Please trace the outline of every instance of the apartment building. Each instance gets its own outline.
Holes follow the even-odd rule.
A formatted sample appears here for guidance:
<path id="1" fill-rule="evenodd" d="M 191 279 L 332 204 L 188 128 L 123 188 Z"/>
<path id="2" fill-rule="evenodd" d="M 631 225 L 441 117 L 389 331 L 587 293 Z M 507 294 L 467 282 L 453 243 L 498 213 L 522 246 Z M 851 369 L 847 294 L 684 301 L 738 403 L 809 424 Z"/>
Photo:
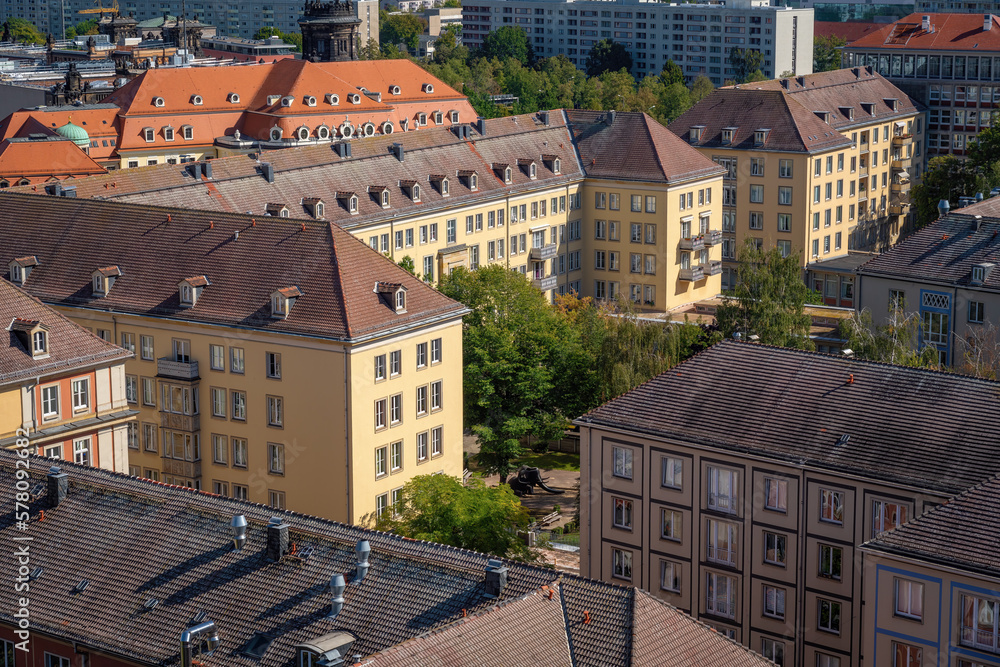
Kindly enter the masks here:
<path id="1" fill-rule="evenodd" d="M 581 575 L 644 588 L 782 665 L 837 667 L 877 664 L 863 647 L 869 635 L 867 615 L 874 602 L 864 594 L 876 574 L 858 554 L 859 545 L 924 513 L 1000 471 L 994 414 L 999 407 L 996 383 L 958 375 L 853 360 L 843 357 L 726 341 L 576 420 L 581 432 Z M 717 401 L 721 386 L 732 399 Z M 975 425 L 975 434 L 956 425 Z"/>
<path id="2" fill-rule="evenodd" d="M 126 402 L 125 362 L 133 355 L 76 324 L 10 282 L 0 279 L 0 325 L 5 343 L 0 346 L 0 447 L 9 448 L 27 445 L 32 453 L 118 472 L 128 471 L 128 447 L 138 439 L 138 425 L 134 418 L 136 413 Z M 40 266 L 36 256 L 23 256 L 10 259 L 8 276 L 20 283 Z"/>
<path id="3" fill-rule="evenodd" d="M 658 73 L 670 59 L 680 65 L 688 81 L 703 75 L 719 86 L 735 76 L 728 59 L 732 49 L 758 50 L 763 56 L 762 72 L 770 79 L 788 71 L 799 75 L 812 73 L 813 57 L 813 10 L 771 5 L 767 0 L 729 0 L 717 3 L 661 3 L 642 0 L 474 0 L 474 4 L 463 4 L 463 43 L 472 48 L 481 46 L 487 34 L 505 26 L 519 26 L 527 32 L 536 57 L 563 55 L 582 69 L 591 50 L 601 39 L 610 39 L 625 46 L 633 60 L 632 74 L 637 78 Z"/>
<path id="4" fill-rule="evenodd" d="M 80 198 L 101 197 L 143 205 L 183 206 L 224 212 L 320 219 L 333 222 L 397 262 L 410 258 L 418 275 L 431 283 L 458 266 L 470 268 L 497 263 L 526 275 L 551 298 L 570 292 L 609 300 L 625 293 L 642 310 L 661 312 L 720 293 L 720 214 L 723 170 L 643 113 L 557 111 L 478 121 L 473 126 L 441 127 L 401 136 L 363 138 L 344 143 L 261 153 L 259 160 L 245 156 L 213 160 L 210 175 L 199 164 L 159 166 L 20 191 L 40 195 L 70 192 Z"/>
<path id="5" fill-rule="evenodd" d="M 917 342 L 920 348 L 930 346 L 937 350 L 941 364 L 960 366 L 965 360 L 965 355 L 974 351 L 976 342 L 993 344 L 990 326 L 1000 324 L 1000 274 L 992 274 L 996 264 L 996 239 L 1000 229 L 1000 201 L 990 199 L 955 211 L 922 229 L 892 249 L 860 266 L 857 271 L 859 299 L 856 307 L 869 309 L 877 321 L 885 318 L 891 309 L 898 304 L 907 313 L 916 313 L 921 321 Z"/>
<path id="6" fill-rule="evenodd" d="M 474 120 L 477 115 L 465 97 L 408 60 L 357 61 L 316 63 L 287 59 L 272 63 L 208 67 L 148 69 L 95 105 L 39 107 L 17 111 L 0 122 L 0 141 L 29 133 L 55 135 L 71 121 L 79 147 L 94 161 L 111 170 L 162 164 L 173 164 L 263 150 L 330 143 L 339 139 L 421 131 L 431 127 L 449 127 Z M 52 175 L 66 171 L 64 164 L 52 165 Z"/>
<path id="7" fill-rule="evenodd" d="M 867 664 L 906 667 L 920 667 L 924 665 L 947 665 L 951 667 L 974 667 L 996 665 L 1000 657 L 1000 631 L 997 626 L 997 613 L 1000 609 L 1000 572 L 991 553 L 1000 524 L 995 509 L 1000 499 L 1000 479 L 993 477 L 921 516 L 860 546 L 867 570 L 872 573 L 865 581 L 865 628 L 863 650 Z"/>
<path id="8" fill-rule="evenodd" d="M 915 7 L 915 11 L 920 12 L 975 13 L 988 13 L 997 9 L 995 0 L 916 0 Z"/>
<path id="9" fill-rule="evenodd" d="M 910 176 L 917 176 L 924 121 L 922 109 L 880 75 L 864 67 L 718 89 L 675 120 L 669 128 L 706 156 L 726 168 L 723 190 L 723 286 L 734 284 L 736 251 L 747 237 L 768 248 L 779 247 L 784 255 L 797 254 L 804 268 L 809 263 L 847 255 L 850 250 L 873 250 L 888 247 L 898 239 L 908 217 Z M 853 281 L 828 282 L 829 297 L 853 300 Z"/>
<path id="10" fill-rule="evenodd" d="M 1000 98 L 1000 24 L 992 14 L 916 13 L 890 24 L 845 46 L 842 52 L 844 67 L 866 66 L 876 70 L 912 98 L 928 108 L 926 158 L 947 154 L 965 155 L 969 143 L 981 129 L 991 126 L 1000 119 L 995 109 Z M 995 3 L 991 3 L 988 12 L 995 10 Z"/>
<path id="11" fill-rule="evenodd" d="M 467 311 L 329 222 L 231 214 L 83 199 L 6 194 L 0 197 L 0 263 L 9 268 L 23 257 L 35 257 L 37 265 L 19 281 L 25 290 L 81 325 L 135 354 L 125 365 L 125 394 L 130 408 L 139 411 L 139 437 L 129 441 L 128 470 L 133 475 L 353 523 L 374 511 L 387 509 L 407 479 L 425 473 L 462 473 L 462 361 L 461 316 Z"/>

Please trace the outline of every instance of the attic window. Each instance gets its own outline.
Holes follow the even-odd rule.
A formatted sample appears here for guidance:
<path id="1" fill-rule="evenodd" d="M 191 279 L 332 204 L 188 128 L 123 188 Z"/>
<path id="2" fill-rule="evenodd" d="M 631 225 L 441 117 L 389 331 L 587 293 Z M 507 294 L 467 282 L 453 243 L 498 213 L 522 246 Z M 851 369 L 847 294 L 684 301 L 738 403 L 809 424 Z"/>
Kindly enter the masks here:
<path id="1" fill-rule="evenodd" d="M 241 655 L 257 660 L 261 659 L 275 638 L 262 633 L 255 633 L 240 651 Z"/>
<path id="2" fill-rule="evenodd" d="M 354 133 L 354 128 L 350 123 L 345 121 L 339 128 L 341 136 L 348 138 L 352 137 Z"/>
<path id="3" fill-rule="evenodd" d="M 384 189 L 381 194 L 381 204 L 383 208 L 388 208 L 390 205 L 390 194 L 388 189 Z"/>
<path id="4" fill-rule="evenodd" d="M 400 186 L 407 194 L 413 202 L 420 202 L 420 185 L 414 181 L 406 180 L 408 181 L 400 181 Z"/>
<path id="5" fill-rule="evenodd" d="M 704 125 L 697 125 L 691 127 L 689 131 L 689 142 L 694 143 L 701 141 L 705 127 Z"/>
<path id="6" fill-rule="evenodd" d="M 303 294 L 296 285 L 275 290 L 271 295 L 271 317 L 277 319 L 286 319 L 296 300 L 303 295 Z"/>
<path id="7" fill-rule="evenodd" d="M 110 291 L 117 279 L 122 273 L 120 269 L 116 266 L 110 266 L 99 268 L 92 273 L 92 288 L 94 297 L 105 297 Z"/>
<path id="8" fill-rule="evenodd" d="M 898 103 L 900 101 L 896 98 L 884 98 L 885 104 L 894 112 L 898 110 Z"/>
<path id="9" fill-rule="evenodd" d="M 390 135 L 393 133 L 394 129 L 392 122 L 388 121 L 384 121 L 381 127 L 381 131 L 383 135 Z"/>
<path id="10" fill-rule="evenodd" d="M 389 90 L 390 94 L 395 95 L 400 95 L 401 91 L 400 87 L 397 85 L 390 85 Z"/>
<path id="11" fill-rule="evenodd" d="M 971 283 L 974 285 L 982 285 L 986 280 L 995 264 L 991 263 L 983 263 L 972 266 L 971 274 Z"/>
<path id="12" fill-rule="evenodd" d="M 433 118 L 436 125 L 441 125 L 443 122 L 443 115 L 441 111 L 434 111 Z"/>
<path id="13" fill-rule="evenodd" d="M 815 115 L 821 120 L 829 125 L 830 119 L 830 113 L 827 111 L 814 111 Z"/>
<path id="14" fill-rule="evenodd" d="M 142 131 L 143 136 L 144 140 L 148 143 L 154 142 L 155 138 L 155 132 L 153 128 L 149 127 L 145 127 Z"/>
<path id="15" fill-rule="evenodd" d="M 307 106 L 312 107 L 316 107 L 317 103 L 316 97 L 312 96 L 304 96 L 304 102 Z"/>
<path id="16" fill-rule="evenodd" d="M 838 110 L 850 120 L 854 120 L 854 110 L 853 106 L 840 106 Z"/>
<path id="17" fill-rule="evenodd" d="M 552 155 L 542 155 L 542 160 L 554 174 L 561 174 L 561 160 L 558 156 Z"/>
<path id="18" fill-rule="evenodd" d="M 426 83 L 422 85 L 422 91 L 425 93 L 429 94 L 433 94 L 434 90 L 433 84 L 427 83 Z"/>
<path id="19" fill-rule="evenodd" d="M 42 357 L 48 355 L 48 340 L 47 333 L 44 329 L 40 328 L 32 333 L 32 357 Z"/>
<path id="20" fill-rule="evenodd" d="M 324 217 L 325 211 L 325 203 L 319 198 L 304 198 L 302 203 L 307 212 L 315 218 L 318 219 Z"/>
<path id="21" fill-rule="evenodd" d="M 459 112 L 455 110 L 449 111 L 450 122 L 454 124 L 459 123 Z"/>
<path id="22" fill-rule="evenodd" d="M 174 141 L 175 135 L 173 126 L 165 126 L 163 129 L 163 136 L 166 141 Z"/>
<path id="23" fill-rule="evenodd" d="M 273 217 L 289 218 L 289 209 L 285 204 L 277 203 L 268 203 L 265 207 L 266 214 Z"/>
<path id="24" fill-rule="evenodd" d="M 25 257 L 15 258 L 9 265 L 9 269 L 10 281 L 19 285 L 23 285 L 28 279 L 33 268 L 39 264 L 35 256 L 23 256 Z"/>
<path id="25" fill-rule="evenodd" d="M 417 117 L 417 126 L 427 126 L 427 117 L 426 113 L 419 113 Z"/>
<path id="26" fill-rule="evenodd" d="M 429 177 L 430 182 L 436 186 L 436 188 L 441 195 L 445 197 L 450 194 L 450 181 L 445 175 L 434 174 Z"/>
<path id="27" fill-rule="evenodd" d="M 234 92 L 230 92 L 227 96 L 227 102 L 232 104 L 236 104 L 240 102 L 240 98 L 238 94 Z"/>
<path id="28" fill-rule="evenodd" d="M 154 97 L 153 100 L 153 104 L 155 107 L 159 107 L 161 108 L 165 106 L 165 102 L 164 98 L 160 97 Z"/>
<path id="29" fill-rule="evenodd" d="M 406 313 L 406 294 L 407 288 L 400 283 L 391 283 L 379 281 L 375 284 L 374 292 L 376 292 L 386 305 L 394 309 L 397 314 Z"/>
<path id="30" fill-rule="evenodd" d="M 294 102 L 294 97 L 290 96 L 285 96 L 281 98 L 281 105 L 284 109 L 292 106 Z"/>
<path id="31" fill-rule="evenodd" d="M 464 170 L 460 170 L 458 173 L 459 178 L 468 186 L 471 191 L 478 191 L 478 175 L 476 171 Z"/>
<path id="32" fill-rule="evenodd" d="M 306 126 L 302 126 L 296 130 L 296 135 L 299 140 L 306 140 L 309 138 L 310 132 L 309 128 L 305 127 Z"/>
<path id="33" fill-rule="evenodd" d="M 210 284 L 206 276 L 200 275 L 190 277 L 183 280 L 178 283 L 179 297 L 179 302 L 182 307 L 191 307 L 195 305 L 205 287 Z"/>
<path id="34" fill-rule="evenodd" d="M 362 131 L 364 136 L 369 137 L 374 136 L 376 132 L 376 126 L 370 122 L 366 122 L 362 127 Z"/>
<path id="35" fill-rule="evenodd" d="M 875 104 L 873 103 L 862 102 L 861 104 L 863 111 L 871 116 L 875 116 Z"/>
<path id="36" fill-rule="evenodd" d="M 283 131 L 280 127 L 272 127 L 270 131 L 270 141 L 279 141 L 282 139 Z"/>
<path id="37" fill-rule="evenodd" d="M 193 95 L 191 99 L 191 103 L 194 105 L 203 105 L 203 100 L 202 96 L 198 95 Z"/>
<path id="38" fill-rule="evenodd" d="M 754 146 L 761 146 L 765 144 L 771 129 L 759 129 L 754 131 Z"/>
<path id="39" fill-rule="evenodd" d="M 186 126 L 182 126 L 181 131 L 183 139 L 188 140 L 193 140 L 193 127 L 189 125 L 184 125 Z"/>
<path id="40" fill-rule="evenodd" d="M 722 145 L 728 145 L 732 144 L 736 129 L 736 127 L 728 127 L 722 129 Z"/>
<path id="41" fill-rule="evenodd" d="M 330 129 L 325 125 L 320 125 L 316 130 L 316 134 L 319 139 L 325 140 L 330 138 Z"/>
<path id="42" fill-rule="evenodd" d="M 358 198 L 354 192 L 339 192 L 335 195 L 343 204 L 351 214 L 358 214 L 358 205 L 359 203 Z"/>
<path id="43" fill-rule="evenodd" d="M 354 93 L 349 93 L 348 96 L 348 101 L 354 105 L 360 104 L 361 98 L 360 94 Z"/>
<path id="44" fill-rule="evenodd" d="M 339 95 L 335 94 L 329 93 L 325 95 L 325 101 L 329 104 L 334 106 L 339 105 Z"/>

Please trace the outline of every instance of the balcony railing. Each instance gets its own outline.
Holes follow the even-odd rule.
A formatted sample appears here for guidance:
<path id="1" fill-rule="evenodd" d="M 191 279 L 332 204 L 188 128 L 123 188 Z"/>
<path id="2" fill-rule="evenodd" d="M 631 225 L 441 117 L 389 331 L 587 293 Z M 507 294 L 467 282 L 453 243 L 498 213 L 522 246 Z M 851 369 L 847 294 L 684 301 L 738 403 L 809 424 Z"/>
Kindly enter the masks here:
<path id="1" fill-rule="evenodd" d="M 892 204 L 889 208 L 890 214 L 896 216 L 901 215 L 905 215 L 907 211 L 908 204 Z"/>
<path id="2" fill-rule="evenodd" d="M 173 430 L 177 430 L 189 432 L 196 432 L 200 430 L 200 415 L 187 415 L 161 411 L 161 428 Z"/>
<path id="3" fill-rule="evenodd" d="M 903 183 L 898 183 L 894 182 L 890 184 L 890 191 L 893 193 L 901 193 L 908 192 L 910 188 L 909 182 Z"/>
<path id="4" fill-rule="evenodd" d="M 898 171 L 901 170 L 906 170 L 910 168 L 911 164 L 911 158 L 901 158 L 894 158 L 891 162 L 891 168 Z"/>
<path id="5" fill-rule="evenodd" d="M 704 244 L 707 246 L 711 246 L 720 244 L 722 240 L 722 232 L 719 230 L 709 230 L 703 235 L 704 239 Z"/>
<path id="6" fill-rule="evenodd" d="M 710 545 L 707 548 L 707 559 L 714 562 L 732 565 L 735 565 L 736 561 L 736 554 L 734 549 L 721 548 Z"/>
<path id="7" fill-rule="evenodd" d="M 169 357 L 164 357 L 157 360 L 157 374 L 163 377 L 167 377 L 185 380 L 194 380 L 199 378 L 199 370 L 197 361 L 178 361 Z"/>
<path id="8" fill-rule="evenodd" d="M 680 268 L 679 275 L 680 280 L 691 281 L 696 281 L 704 279 L 704 271 L 702 266 L 694 266 L 689 268 Z"/>
<path id="9" fill-rule="evenodd" d="M 858 177 L 860 178 L 867 177 L 868 175 L 868 169 L 867 165 L 860 165 L 858 171 Z"/>
<path id="10" fill-rule="evenodd" d="M 690 250 L 694 251 L 703 249 L 705 246 L 705 240 L 704 236 L 695 236 L 697 237 L 682 238 L 679 242 L 679 248 L 683 250 Z"/>
<path id="11" fill-rule="evenodd" d="M 910 206 L 910 198 L 908 190 L 907 192 L 895 192 L 891 193 L 890 198 L 890 205 L 895 205 Z"/>
<path id="12" fill-rule="evenodd" d="M 975 627 L 966 626 L 963 623 L 960 643 L 963 645 L 996 652 L 1000 651 L 1000 644 L 997 633 L 992 630 L 981 630 Z"/>
<path id="13" fill-rule="evenodd" d="M 894 146 L 907 146 L 912 144 L 913 139 L 913 135 L 908 133 L 901 134 L 894 134 L 892 138 L 892 142 Z"/>
<path id="14" fill-rule="evenodd" d="M 557 276 L 550 276 L 546 277 L 533 279 L 532 283 L 534 286 L 542 291 L 548 291 L 554 289 L 558 286 L 558 280 Z"/>
<path id="15" fill-rule="evenodd" d="M 722 273 L 722 261 L 718 260 L 713 260 L 708 263 L 704 270 L 705 275 L 718 275 Z"/>
<path id="16" fill-rule="evenodd" d="M 177 476 L 192 479 L 197 479 L 201 477 L 201 461 L 187 461 L 168 458 L 161 458 L 161 465 L 163 469 L 163 474 Z"/>
<path id="17" fill-rule="evenodd" d="M 859 144 L 861 153 L 864 154 L 869 152 L 869 143 L 870 142 L 864 141 Z"/>
<path id="18" fill-rule="evenodd" d="M 715 493 L 709 493 L 708 502 L 708 507 L 714 510 L 729 513 L 735 513 L 736 500 L 732 496 Z"/>
<path id="19" fill-rule="evenodd" d="M 543 245 L 545 246 L 531 248 L 529 254 L 529 259 L 535 261 L 542 261 L 552 259 L 557 256 L 557 248 L 556 244 Z"/>

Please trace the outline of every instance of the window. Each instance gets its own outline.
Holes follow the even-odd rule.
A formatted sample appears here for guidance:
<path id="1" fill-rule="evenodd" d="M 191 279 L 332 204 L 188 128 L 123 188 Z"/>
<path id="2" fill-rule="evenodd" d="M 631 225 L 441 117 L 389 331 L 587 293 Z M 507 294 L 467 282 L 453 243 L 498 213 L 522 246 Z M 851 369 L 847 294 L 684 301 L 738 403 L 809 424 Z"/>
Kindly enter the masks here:
<path id="1" fill-rule="evenodd" d="M 609 193 L 609 210 L 620 210 L 620 197 L 618 193 Z"/>
<path id="2" fill-rule="evenodd" d="M 681 569 L 681 564 L 666 561 L 661 561 L 661 581 L 660 586 L 662 590 L 676 593 L 680 593 Z"/>
<path id="3" fill-rule="evenodd" d="M 417 369 L 426 367 L 427 363 L 427 343 L 419 343 L 416 347 L 416 365 Z"/>
<path id="4" fill-rule="evenodd" d="M 84 439 L 74 440 L 73 445 L 74 462 L 81 465 L 90 465 L 91 460 L 90 455 L 90 438 L 82 438 Z"/>
<path id="5" fill-rule="evenodd" d="M 396 425 L 402 422 L 402 394 L 396 394 L 390 397 L 390 412 L 389 416 L 391 425 Z"/>
<path id="6" fill-rule="evenodd" d="M 380 477 L 387 474 L 387 456 L 388 448 L 384 446 L 375 449 L 375 469 L 376 477 Z"/>
<path id="7" fill-rule="evenodd" d="M 646 213 L 656 213 L 656 196 L 645 196 L 645 209 Z"/>
<path id="8" fill-rule="evenodd" d="M 680 489 L 682 485 L 682 481 L 683 461 L 678 458 L 664 457 L 662 460 L 662 476 L 661 485 L 665 487 Z"/>
<path id="9" fill-rule="evenodd" d="M 764 158 L 751 158 L 750 162 L 751 170 L 751 176 L 764 176 L 764 164 L 765 166 Z"/>
<path id="10" fill-rule="evenodd" d="M 53 418 L 59 415 L 59 389 L 57 385 L 42 387 L 42 408 L 43 418 Z"/>
<path id="11" fill-rule="evenodd" d="M 243 374 L 245 369 L 244 362 L 244 349 L 237 347 L 230 347 L 230 372 L 237 374 Z"/>
<path id="12" fill-rule="evenodd" d="M 907 521 L 907 507 L 898 503 L 874 500 L 872 511 L 873 522 L 872 527 L 872 538 L 883 532 L 900 526 Z"/>
<path id="13" fill-rule="evenodd" d="M 792 187 L 783 186 L 778 188 L 778 195 L 779 193 L 778 201 L 779 205 L 792 205 Z"/>
<path id="14" fill-rule="evenodd" d="M 268 426 L 283 427 L 283 400 L 281 397 L 273 396 L 268 396 L 267 399 L 268 421 Z"/>
<path id="15" fill-rule="evenodd" d="M 621 447 L 613 447 L 613 472 L 614 476 L 628 479 L 632 479 L 633 461 L 633 450 Z"/>
<path id="16" fill-rule="evenodd" d="M 817 653 L 817 667 L 840 667 L 840 659 L 841 658 L 821 653 Z"/>
<path id="17" fill-rule="evenodd" d="M 228 451 L 229 445 L 228 438 L 224 435 L 213 434 L 211 437 L 212 443 L 212 447 L 213 463 L 224 465 L 228 465 Z"/>
<path id="18" fill-rule="evenodd" d="M 89 407 L 89 379 L 80 379 L 72 381 L 72 396 L 73 412 L 86 411 Z"/>
<path id="19" fill-rule="evenodd" d="M 680 511 L 664 509 L 661 509 L 661 535 L 663 539 L 681 542 L 682 536 L 682 515 Z"/>
<path id="20" fill-rule="evenodd" d="M 842 575 L 843 548 L 824 544 L 819 544 L 819 576 L 840 580 Z"/>
<path id="21" fill-rule="evenodd" d="M 138 424 L 134 422 L 130 422 L 127 426 L 127 445 L 128 449 L 139 450 L 139 431 Z"/>
<path id="22" fill-rule="evenodd" d="M 763 203 L 764 197 L 764 185 L 750 185 L 750 203 Z"/>
<path id="23" fill-rule="evenodd" d="M 757 230 L 762 229 L 763 225 L 763 212 L 755 211 L 751 211 L 749 214 L 749 228 L 753 230 Z"/>
<path id="24" fill-rule="evenodd" d="M 841 612 L 841 603 L 820 598 L 818 601 L 818 629 L 836 634 L 840 634 Z"/>
<path id="25" fill-rule="evenodd" d="M 709 482 L 708 501 L 708 508 L 728 513 L 736 513 L 736 493 L 737 475 L 736 471 L 709 466 L 708 471 Z"/>
<path id="26" fill-rule="evenodd" d="M 420 386 L 416 388 L 416 414 L 419 416 L 424 416 L 427 412 L 427 386 Z"/>
<path id="27" fill-rule="evenodd" d="M 784 566 L 786 565 L 786 536 L 769 532 L 764 532 L 764 561 L 770 564 Z"/>
<path id="28" fill-rule="evenodd" d="M 632 530 L 632 517 L 633 501 L 619 498 L 614 498 L 613 526 L 617 528 Z"/>
<path id="29" fill-rule="evenodd" d="M 962 595 L 963 612 L 960 644 L 993 651 L 1000 649 L 1000 629 L 998 629 L 998 613 L 1000 613 L 1000 604 L 996 600 Z"/>
<path id="30" fill-rule="evenodd" d="M 47 353 L 47 335 L 45 331 L 35 331 L 32 337 L 32 355 L 35 356 L 43 355 Z M 134 343 L 131 350 L 134 353 Z M 123 341 L 123 348 L 124 346 L 124 340 Z M 123 339 L 125 335 L 123 334 Z"/>
<path id="31" fill-rule="evenodd" d="M 717 573 L 707 573 L 706 612 L 728 618 L 735 618 L 735 591 L 736 587 L 735 578 Z"/>
<path id="32" fill-rule="evenodd" d="M 443 452 L 443 427 L 438 426 L 431 431 L 431 456 L 434 457 L 440 456 Z"/>
<path id="33" fill-rule="evenodd" d="M 384 354 L 374 356 L 374 372 L 376 381 L 380 381 L 386 379 L 386 355 Z"/>
<path id="34" fill-rule="evenodd" d="M 984 323 L 984 302 L 970 301 L 969 304 L 969 310 L 968 321 L 971 323 Z"/>
<path id="35" fill-rule="evenodd" d="M 825 489 L 821 489 L 821 513 L 820 520 L 826 522 L 839 524 L 843 524 L 843 519 L 844 501 L 843 492 Z"/>
<path id="36" fill-rule="evenodd" d="M 779 162 L 779 178 L 793 178 L 793 161 L 790 159 L 780 159 Z"/>
<path id="37" fill-rule="evenodd" d="M 267 378 L 281 379 L 281 357 L 280 353 L 266 352 L 266 360 Z"/>
<path id="38" fill-rule="evenodd" d="M 642 225 L 638 223 L 632 223 L 630 226 L 630 230 L 631 236 L 630 238 L 632 243 L 642 243 Z"/>
<path id="39" fill-rule="evenodd" d="M 402 441 L 398 441 L 390 444 L 390 469 L 393 471 L 401 470 L 403 466 L 402 453 L 403 445 Z"/>
<path id="40" fill-rule="evenodd" d="M 210 389 L 212 412 L 212 416 L 224 418 L 226 417 L 226 389 L 214 387 Z"/>
<path id="41" fill-rule="evenodd" d="M 707 559 L 712 562 L 736 566 L 736 525 L 731 523 L 710 519 L 707 525 Z"/>
<path id="42" fill-rule="evenodd" d="M 242 468 L 246 468 L 248 464 L 248 441 L 244 438 L 231 438 L 232 448 L 232 459 L 234 467 Z"/>
<path id="43" fill-rule="evenodd" d="M 763 585 L 763 599 L 764 603 L 763 614 L 770 617 L 780 619 L 784 619 L 785 613 L 785 598 L 786 590 L 768 585 Z"/>
<path id="44" fill-rule="evenodd" d="M 922 620 L 922 608 L 923 584 L 911 580 L 896 578 L 894 581 L 894 592 L 895 604 L 894 611 L 896 615 L 917 620 Z"/>
<path id="45" fill-rule="evenodd" d="M 228 488 L 228 483 L 223 481 L 213 480 L 213 493 L 220 496 L 225 497 L 229 497 Z"/>
<path id="46" fill-rule="evenodd" d="M 784 643 L 780 641 L 775 640 L 764 637 L 762 640 L 762 645 L 761 652 L 763 656 L 780 666 L 784 666 Z M 784 592 L 782 590 L 782 598 Z"/>
<path id="47" fill-rule="evenodd" d="M 606 209 L 606 193 L 602 192 L 595 192 L 595 208 L 600 209 Z"/>
<path id="48" fill-rule="evenodd" d="M 612 574 L 613 577 L 631 581 L 632 573 L 632 552 L 614 548 L 612 551 L 613 569 Z"/>
<path id="49" fill-rule="evenodd" d="M 154 360 L 154 345 L 152 336 L 142 335 L 140 337 L 140 358 L 143 360 Z"/>
<path id="50" fill-rule="evenodd" d="M 787 481 L 769 477 L 765 479 L 765 508 L 771 510 L 781 512 L 786 512 L 787 508 Z"/>
<path id="51" fill-rule="evenodd" d="M 430 386 L 431 394 L 431 410 L 432 412 L 440 410 L 443 405 L 443 400 L 442 396 L 443 388 L 443 380 L 437 380 L 439 381 L 432 382 Z"/>
<path id="52" fill-rule="evenodd" d="M 158 452 L 157 428 L 155 424 L 143 423 L 143 446 L 145 451 L 152 452 Z"/>
<path id="53" fill-rule="evenodd" d="M 71 659 L 51 654 L 46 652 L 44 655 L 45 663 L 45 667 L 71 667 Z M 13 667 L 14 663 L 12 660 L 9 664 Z"/>
<path id="54" fill-rule="evenodd" d="M 401 359 L 401 350 L 391 351 L 389 357 L 390 375 L 394 377 L 400 375 L 402 366 Z"/>
<path id="55" fill-rule="evenodd" d="M 382 398 L 375 401 L 375 429 L 377 430 L 385 428 L 387 424 L 387 399 Z"/>
<path id="56" fill-rule="evenodd" d="M 645 243 L 650 244 L 656 244 L 656 224 L 645 224 Z"/>
<path id="57" fill-rule="evenodd" d="M 892 642 L 893 660 L 892 667 L 921 667 L 922 663 L 922 648 L 897 642 Z"/>
<path id="58" fill-rule="evenodd" d="M 283 510 L 286 508 L 285 499 L 285 493 L 281 491 L 269 490 L 268 493 L 268 498 L 269 506 L 275 509 Z"/>
<path id="59" fill-rule="evenodd" d="M 431 364 L 436 364 L 441 362 L 442 358 L 442 338 L 438 338 L 431 341 Z"/>
<path id="60" fill-rule="evenodd" d="M 218 345 L 210 345 L 210 364 L 211 370 L 221 371 L 225 371 L 225 350 L 224 346 Z"/>
<path id="61" fill-rule="evenodd" d="M 418 463 L 425 461 L 428 457 L 428 432 L 425 431 L 417 434 L 417 459 Z"/>
<path id="62" fill-rule="evenodd" d="M 241 391 L 233 391 L 231 394 L 231 400 L 232 406 L 231 417 L 233 420 L 246 421 L 247 414 L 246 409 L 246 393 Z"/>

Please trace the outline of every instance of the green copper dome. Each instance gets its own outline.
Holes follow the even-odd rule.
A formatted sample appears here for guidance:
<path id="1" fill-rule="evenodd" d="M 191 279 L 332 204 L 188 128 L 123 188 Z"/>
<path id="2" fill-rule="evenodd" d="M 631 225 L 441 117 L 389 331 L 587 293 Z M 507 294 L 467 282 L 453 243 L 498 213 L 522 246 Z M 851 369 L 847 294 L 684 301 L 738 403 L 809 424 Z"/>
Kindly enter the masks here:
<path id="1" fill-rule="evenodd" d="M 90 142 L 88 133 L 85 129 L 68 121 L 67 124 L 55 129 L 56 133 L 73 141 L 79 147 L 84 149 L 88 147 Z"/>

